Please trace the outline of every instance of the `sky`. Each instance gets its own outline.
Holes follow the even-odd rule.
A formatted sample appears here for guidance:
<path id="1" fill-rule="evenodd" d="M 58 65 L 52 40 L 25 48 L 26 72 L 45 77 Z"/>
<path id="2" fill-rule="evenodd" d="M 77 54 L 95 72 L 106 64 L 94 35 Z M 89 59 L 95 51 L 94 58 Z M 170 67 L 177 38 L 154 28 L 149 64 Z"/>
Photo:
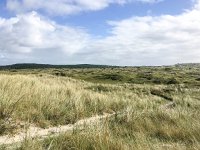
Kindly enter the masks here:
<path id="1" fill-rule="evenodd" d="M 200 0 L 0 0 L 0 65 L 5 65 L 19 63 L 32 63 L 55 64 L 93 64 L 116 65 L 126 66 L 157 65 L 170 65 L 178 63 L 200 63 Z"/>

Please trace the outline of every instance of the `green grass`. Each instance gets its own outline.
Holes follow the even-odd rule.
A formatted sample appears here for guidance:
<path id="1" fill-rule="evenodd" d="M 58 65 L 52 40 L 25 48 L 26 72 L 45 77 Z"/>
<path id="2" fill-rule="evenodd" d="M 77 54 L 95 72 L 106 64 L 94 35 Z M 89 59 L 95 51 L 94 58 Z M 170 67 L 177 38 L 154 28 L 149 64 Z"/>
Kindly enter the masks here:
<path id="1" fill-rule="evenodd" d="M 79 68 L 69 69 L 65 68 L 61 69 L 55 68 L 56 69 L 51 68 L 41 69 L 19 69 L 1 70 L 0 73 L 9 74 L 34 74 L 40 76 L 47 74 L 64 77 L 70 77 L 87 81 L 95 83 L 105 83 L 114 84 L 118 83 L 118 84 L 122 83 L 139 84 L 154 84 L 152 85 L 159 84 L 163 84 L 167 85 L 174 84 L 186 84 L 189 86 L 200 86 L 200 80 L 199 82 L 200 75 L 199 70 L 200 72 L 200 67 L 195 67 L 193 68 L 185 66 L 181 67 L 177 66 L 173 66 L 169 67 L 123 67 L 111 68 L 113 67 L 105 68 Z"/>

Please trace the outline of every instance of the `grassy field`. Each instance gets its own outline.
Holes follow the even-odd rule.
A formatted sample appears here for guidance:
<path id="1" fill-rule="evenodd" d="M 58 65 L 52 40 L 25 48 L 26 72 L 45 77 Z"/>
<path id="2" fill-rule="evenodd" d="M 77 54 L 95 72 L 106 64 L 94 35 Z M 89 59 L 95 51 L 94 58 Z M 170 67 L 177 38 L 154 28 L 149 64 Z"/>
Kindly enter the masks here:
<path id="1" fill-rule="evenodd" d="M 38 150 L 42 149 L 61 150 L 69 149 L 96 150 L 101 150 L 158 149 L 173 149 L 182 150 L 187 149 L 196 150 L 200 149 L 200 93 L 200 71 L 199 67 L 183 66 L 171 67 L 134 67 L 106 68 L 54 69 L 13 69 L 7 70 L 5 69 L 0 71 L 0 136 L 7 135 L 13 135 L 21 131 L 29 125 L 33 125 L 44 128 L 61 125 L 72 124 L 81 119 L 104 114 L 121 113 L 108 119 L 101 124 L 92 128 L 86 127 L 81 130 L 76 130 L 72 133 L 63 133 L 56 137 L 48 137 L 43 140 L 33 139 L 27 139 L 16 149 L 25 150 Z M 6 149 L 6 146 L 1 146 L 1 149 Z"/>

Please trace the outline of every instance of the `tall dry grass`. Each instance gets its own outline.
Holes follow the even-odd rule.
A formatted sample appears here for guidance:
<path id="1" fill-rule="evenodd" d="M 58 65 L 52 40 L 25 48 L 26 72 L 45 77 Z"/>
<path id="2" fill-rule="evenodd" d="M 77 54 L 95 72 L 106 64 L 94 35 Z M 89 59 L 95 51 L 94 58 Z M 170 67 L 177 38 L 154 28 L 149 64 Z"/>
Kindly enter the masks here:
<path id="1" fill-rule="evenodd" d="M 183 86 L 145 85 L 133 85 L 129 84 L 113 85 L 99 84 L 89 83 L 72 79 L 65 77 L 44 76 L 24 75 L 0 75 L 0 118 L 1 124 L 0 128 L 1 134 L 8 134 L 17 128 L 10 126 L 9 122 L 14 122 L 14 124 L 20 122 L 28 122 L 43 127 L 73 123 L 82 118 L 89 117 L 98 114 L 118 112 L 124 112 L 93 128 L 86 128 L 82 131 L 78 130 L 70 134 L 64 133 L 58 137 L 50 138 L 41 141 L 35 140 L 28 140 L 23 143 L 19 149 L 25 150 L 48 149 L 56 150 L 73 149 L 91 149 L 102 150 L 117 149 L 121 150 L 136 149 L 175 149 L 179 150 L 186 149 L 200 149 L 200 102 L 198 99 L 200 89 L 196 88 L 191 89 Z M 169 108 L 160 106 L 169 103 L 160 93 L 171 97 L 175 103 L 175 107 Z M 151 90 L 160 94 L 151 94 Z"/>
<path id="2" fill-rule="evenodd" d="M 143 95 L 139 95 L 130 90 L 126 87 L 111 85 L 101 85 L 89 83 L 83 81 L 79 81 L 64 77 L 45 76 L 41 77 L 28 75 L 0 75 L 0 116 L 1 120 L 6 119 L 11 119 L 19 122 L 22 121 L 28 121 L 37 125 L 41 127 L 47 127 L 47 126 L 64 124 L 73 123 L 82 118 L 87 117 L 98 114 L 111 113 L 119 111 L 125 109 L 129 105 L 135 103 L 137 100 L 137 105 L 140 105 L 140 102 L 145 101 L 150 102 L 148 101 L 149 97 Z M 101 90 L 103 87 L 109 90 L 107 91 Z M 96 90 L 96 87 L 101 89 Z M 152 104 L 156 102 L 151 102 Z"/>
<path id="3" fill-rule="evenodd" d="M 53 125 L 64 124 L 72 123 L 83 117 L 88 117 L 97 114 L 104 113 L 104 112 L 108 113 L 122 109 L 127 105 L 127 99 L 119 99 L 119 96 L 111 93 L 106 94 L 102 93 L 95 92 L 91 90 L 86 88 L 87 87 L 92 86 L 88 83 L 80 82 L 72 79 L 66 78 L 59 78 L 50 76 L 46 77 L 41 77 L 18 75 L 13 76 L 7 75 L 1 75 L 0 78 L 0 115 L 1 119 L 10 118 L 21 121 L 28 121 L 44 127 L 49 125 Z"/>

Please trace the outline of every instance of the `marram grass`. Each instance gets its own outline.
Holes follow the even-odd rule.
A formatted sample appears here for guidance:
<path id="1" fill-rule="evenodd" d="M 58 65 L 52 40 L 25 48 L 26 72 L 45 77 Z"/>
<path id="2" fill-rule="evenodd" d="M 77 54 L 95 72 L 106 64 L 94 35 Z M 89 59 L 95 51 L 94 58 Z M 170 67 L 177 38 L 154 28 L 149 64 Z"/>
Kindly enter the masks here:
<path id="1" fill-rule="evenodd" d="M 200 113 L 199 88 L 188 88 L 183 86 L 161 85 L 150 85 L 114 84 L 116 85 L 90 83 L 65 77 L 57 77 L 49 75 L 38 76 L 34 75 L 0 75 L 0 135 L 10 134 L 14 134 L 20 131 L 23 127 L 16 125 L 23 122 L 45 128 L 51 126 L 63 125 L 76 122 L 80 119 L 102 114 L 106 113 L 123 112 L 122 114 L 111 118 L 100 126 L 96 126 L 92 129 L 86 128 L 83 130 L 78 130 L 71 133 L 63 133 L 57 137 L 49 138 L 42 140 L 27 140 L 17 149 L 28 150 L 37 150 L 48 149 L 55 150 L 76 149 L 107 150 L 152 149 L 175 149 L 179 150 L 186 149 L 192 149 L 196 150 L 200 149 Z M 159 95 L 151 94 L 156 90 L 172 99 L 176 105 L 172 108 L 163 108 L 169 101 Z"/>

